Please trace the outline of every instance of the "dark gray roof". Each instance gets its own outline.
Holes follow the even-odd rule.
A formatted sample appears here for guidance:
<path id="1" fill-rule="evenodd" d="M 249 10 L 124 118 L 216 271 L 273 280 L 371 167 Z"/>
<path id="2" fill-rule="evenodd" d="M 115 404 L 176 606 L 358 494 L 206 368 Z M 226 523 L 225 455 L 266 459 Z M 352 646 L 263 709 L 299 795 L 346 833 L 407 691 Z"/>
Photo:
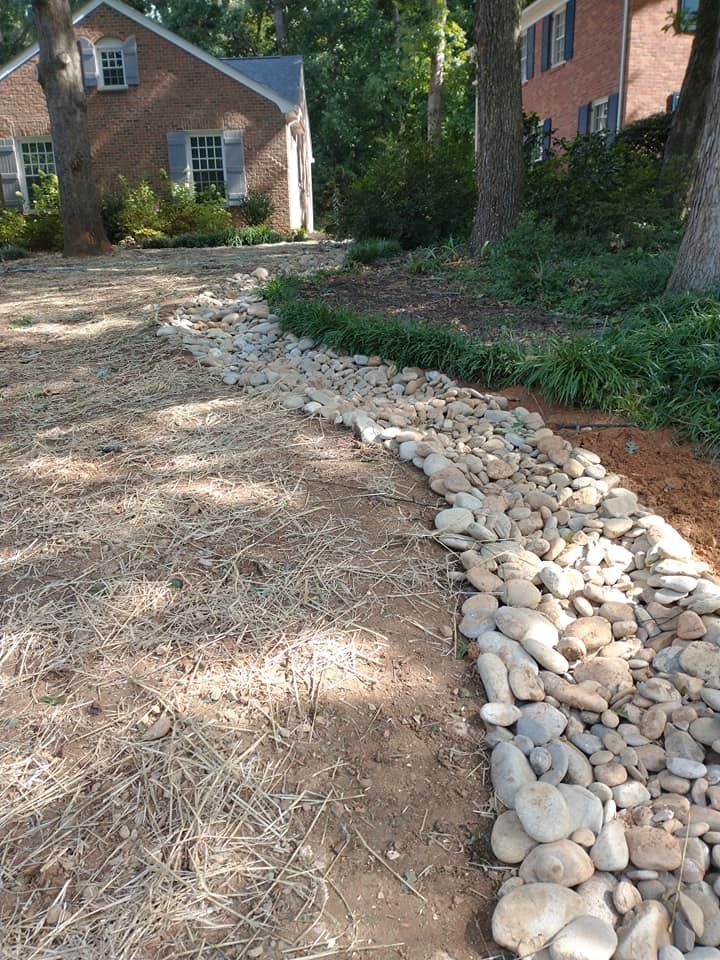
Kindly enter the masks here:
<path id="1" fill-rule="evenodd" d="M 298 55 L 282 56 L 250 57 L 234 58 L 222 58 L 224 62 L 240 73 L 245 75 L 252 80 L 267 87 L 295 105 L 300 105 L 303 57 Z"/>

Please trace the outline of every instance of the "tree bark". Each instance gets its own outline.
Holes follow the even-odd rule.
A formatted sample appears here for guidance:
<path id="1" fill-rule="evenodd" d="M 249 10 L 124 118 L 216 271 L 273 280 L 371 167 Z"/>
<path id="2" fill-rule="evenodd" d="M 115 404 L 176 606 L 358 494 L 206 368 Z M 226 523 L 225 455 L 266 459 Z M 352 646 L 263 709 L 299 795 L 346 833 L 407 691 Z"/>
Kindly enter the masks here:
<path id="1" fill-rule="evenodd" d="M 688 291 L 720 291 L 720 36 L 720 19 L 716 26 L 713 61 L 704 120 L 698 152 L 686 229 L 679 250 L 674 270 L 667 288 L 674 292 Z"/>
<path id="2" fill-rule="evenodd" d="M 286 45 L 286 35 L 282 0 L 274 0 L 273 15 L 277 46 L 279 52 L 284 52 Z"/>
<path id="3" fill-rule="evenodd" d="M 446 40 L 446 29 L 448 13 L 447 0 L 432 0 L 432 41 L 431 66 L 428 93 L 427 116 L 427 136 L 429 141 L 436 141 L 441 137 L 442 127 L 442 99 L 444 78 Z"/>
<path id="4" fill-rule="evenodd" d="M 703 127 L 713 65 L 715 38 L 720 18 L 720 3 L 716 0 L 700 0 L 696 22 L 696 28 L 688 64 L 681 89 L 679 104 L 674 114 L 663 158 L 662 178 L 666 181 L 679 173 L 689 173 L 695 156 Z"/>
<path id="5" fill-rule="evenodd" d="M 476 102 L 477 146 L 476 165 L 478 189 L 478 201 L 471 238 L 471 248 L 477 254 L 487 242 L 503 239 L 515 222 L 520 209 L 523 177 L 521 85 L 519 63 L 519 0 L 476 0 L 475 28 L 476 34 Z"/>
<path id="6" fill-rule="evenodd" d="M 99 191 L 94 175 L 87 128 L 86 105 L 79 52 L 72 24 L 69 0 L 32 0 L 40 52 L 38 74 L 47 102 L 62 209 L 65 256 L 103 254 L 112 251 L 101 220 Z"/>

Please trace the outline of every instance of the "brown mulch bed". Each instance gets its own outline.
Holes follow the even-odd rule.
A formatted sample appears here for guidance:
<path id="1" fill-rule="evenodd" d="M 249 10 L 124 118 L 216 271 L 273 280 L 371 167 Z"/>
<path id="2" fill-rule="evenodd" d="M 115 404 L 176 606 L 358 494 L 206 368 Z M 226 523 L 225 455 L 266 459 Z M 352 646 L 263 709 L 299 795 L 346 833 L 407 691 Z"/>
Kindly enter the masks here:
<path id="1" fill-rule="evenodd" d="M 324 276 L 308 284 L 306 292 L 328 304 L 351 307 L 359 312 L 378 313 L 397 319 L 417 320 L 451 328 L 457 332 L 484 340 L 495 340 L 500 334 L 520 339 L 530 339 L 551 334 L 566 335 L 567 329 L 560 319 L 537 308 L 526 308 L 501 302 L 488 295 L 470 290 L 462 281 L 408 272 L 401 257 L 383 262 L 378 266 Z"/>

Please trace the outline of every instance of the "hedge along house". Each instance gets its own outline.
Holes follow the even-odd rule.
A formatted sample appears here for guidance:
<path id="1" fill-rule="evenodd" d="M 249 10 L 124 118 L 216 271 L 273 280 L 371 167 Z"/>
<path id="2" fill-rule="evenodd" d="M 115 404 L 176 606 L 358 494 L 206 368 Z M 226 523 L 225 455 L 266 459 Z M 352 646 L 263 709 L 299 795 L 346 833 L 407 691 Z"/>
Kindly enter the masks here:
<path id="1" fill-rule="evenodd" d="M 538 140 L 538 160 L 549 149 L 552 137 L 571 139 L 578 134 L 601 132 L 613 134 L 630 122 L 676 107 L 692 44 L 692 33 L 675 33 L 670 24 L 673 6 L 687 17 L 697 11 L 698 0 L 536 0 L 522 12 L 520 46 L 524 112 L 538 115 L 543 134 Z"/>
<path id="2" fill-rule="evenodd" d="M 134 180 L 144 175 L 157 186 L 161 168 L 167 171 L 174 182 L 189 184 L 200 190 L 214 183 L 224 194 L 234 218 L 239 220 L 238 204 L 249 191 L 269 194 L 275 209 L 270 223 L 279 230 L 313 229 L 312 152 L 301 56 L 217 59 L 118 0 L 92 0 L 76 12 L 73 21 L 79 45 L 87 103 L 87 117 L 95 174 L 103 191 L 114 192 L 119 174 Z M 0 206 L 28 208 L 40 171 L 55 172 L 48 108 L 36 74 L 38 48 L 36 44 L 0 70 Z"/>

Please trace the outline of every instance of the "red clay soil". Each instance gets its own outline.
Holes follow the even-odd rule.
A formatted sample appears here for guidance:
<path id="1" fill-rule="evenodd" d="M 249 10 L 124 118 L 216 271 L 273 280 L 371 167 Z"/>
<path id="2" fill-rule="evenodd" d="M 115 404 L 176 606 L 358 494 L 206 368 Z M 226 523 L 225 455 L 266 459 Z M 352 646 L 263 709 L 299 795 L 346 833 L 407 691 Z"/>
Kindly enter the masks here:
<path id="1" fill-rule="evenodd" d="M 575 410 L 551 404 L 538 394 L 532 393 L 520 386 L 499 391 L 516 403 L 541 413 L 549 426 L 570 440 L 596 452 L 608 469 L 620 475 L 624 484 L 638 493 L 643 503 L 664 517 L 692 544 L 698 556 L 710 564 L 715 573 L 720 573 L 720 463 L 712 463 L 702 457 L 693 445 L 679 442 L 673 431 L 667 429 L 646 431 L 630 426 L 585 426 L 618 423 L 618 419 L 597 410 Z"/>

